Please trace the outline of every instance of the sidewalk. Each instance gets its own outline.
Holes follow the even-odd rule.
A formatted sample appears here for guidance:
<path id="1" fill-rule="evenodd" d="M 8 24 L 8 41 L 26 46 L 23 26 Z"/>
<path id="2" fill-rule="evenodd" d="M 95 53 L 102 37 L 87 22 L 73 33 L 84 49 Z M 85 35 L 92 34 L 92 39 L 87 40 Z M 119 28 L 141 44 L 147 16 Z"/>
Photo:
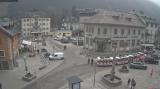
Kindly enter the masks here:
<path id="1" fill-rule="evenodd" d="M 116 67 L 116 75 L 118 75 L 122 80 L 122 85 L 117 87 L 109 87 L 105 84 L 101 80 L 104 75 L 110 73 L 111 68 L 108 67 L 106 70 L 102 71 L 101 71 L 97 73 L 96 74 L 95 81 L 96 79 L 95 86 L 94 88 L 93 87 L 93 80 L 94 76 L 92 72 L 91 75 L 89 77 L 85 78 L 80 78 L 84 81 L 82 82 L 81 83 L 81 89 L 127 89 L 131 89 L 127 86 L 127 82 L 128 78 L 133 78 L 135 79 L 137 83 L 135 89 L 149 89 L 147 88 L 152 87 L 158 89 L 160 88 L 160 83 L 159 85 L 160 81 L 160 74 L 158 73 L 159 67 L 160 66 L 154 65 L 148 65 L 148 69 L 146 70 L 142 70 L 130 69 L 130 72 L 128 73 L 122 73 L 118 72 L 118 70 L 120 67 L 121 66 Z M 151 68 L 154 68 L 155 72 L 154 70 L 154 75 L 152 77 L 149 75 Z M 68 86 L 68 84 L 67 84 L 62 87 L 58 89 L 69 89 Z"/>

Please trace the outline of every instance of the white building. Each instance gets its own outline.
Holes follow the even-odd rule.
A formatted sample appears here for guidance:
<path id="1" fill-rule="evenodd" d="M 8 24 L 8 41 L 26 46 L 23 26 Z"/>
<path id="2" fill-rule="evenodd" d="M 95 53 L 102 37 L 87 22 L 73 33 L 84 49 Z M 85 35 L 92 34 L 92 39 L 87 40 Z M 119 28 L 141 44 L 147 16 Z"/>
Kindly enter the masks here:
<path id="1" fill-rule="evenodd" d="M 142 34 L 144 32 L 145 28 L 145 26 L 143 22 L 135 15 L 130 13 L 120 12 L 111 11 L 101 10 L 97 15 L 84 19 L 83 24 L 84 24 L 85 36 L 84 46 L 89 49 L 92 50 L 100 52 L 107 52 L 113 51 L 114 47 L 112 46 L 114 46 L 120 50 L 128 50 L 132 49 L 139 48 L 141 43 L 144 40 L 141 40 Z"/>
<path id="2" fill-rule="evenodd" d="M 31 17 L 27 17 L 21 18 L 21 29 L 23 37 L 32 37 L 34 34 L 35 37 L 39 35 L 44 35 L 45 36 L 50 35 L 49 32 L 50 34 L 51 24 L 51 18 L 47 17 L 35 16 Z"/>

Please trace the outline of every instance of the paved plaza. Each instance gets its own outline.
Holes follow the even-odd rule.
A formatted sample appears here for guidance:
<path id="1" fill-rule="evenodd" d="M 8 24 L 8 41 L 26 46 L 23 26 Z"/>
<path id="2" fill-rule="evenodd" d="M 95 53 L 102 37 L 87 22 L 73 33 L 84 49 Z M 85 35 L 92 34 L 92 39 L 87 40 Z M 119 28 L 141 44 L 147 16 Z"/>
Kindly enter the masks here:
<path id="1" fill-rule="evenodd" d="M 83 79 L 83 82 L 81 84 L 81 89 L 130 89 L 130 86 L 127 86 L 127 80 L 130 78 L 134 78 L 136 80 L 136 84 L 137 84 L 135 89 L 147 89 L 151 88 L 156 89 L 160 89 L 160 66 L 158 65 L 148 65 L 148 69 L 146 70 L 140 70 L 134 69 L 130 69 L 130 72 L 128 73 L 122 73 L 118 72 L 118 70 L 120 67 L 121 66 L 116 67 L 117 71 L 116 69 L 116 75 L 118 75 L 122 80 L 122 85 L 118 87 L 110 87 L 105 84 L 101 81 L 103 76 L 104 75 L 108 73 L 110 73 L 111 68 L 106 68 L 106 70 L 101 71 L 97 73 L 96 74 L 96 80 L 95 87 L 93 87 L 94 73 L 92 72 L 89 78 L 89 74 L 87 78 L 85 77 L 86 78 L 82 77 L 79 77 Z M 66 85 L 60 88 L 61 89 L 69 89 L 67 83 Z M 154 69 L 153 75 L 151 77 L 150 74 L 152 68 Z"/>

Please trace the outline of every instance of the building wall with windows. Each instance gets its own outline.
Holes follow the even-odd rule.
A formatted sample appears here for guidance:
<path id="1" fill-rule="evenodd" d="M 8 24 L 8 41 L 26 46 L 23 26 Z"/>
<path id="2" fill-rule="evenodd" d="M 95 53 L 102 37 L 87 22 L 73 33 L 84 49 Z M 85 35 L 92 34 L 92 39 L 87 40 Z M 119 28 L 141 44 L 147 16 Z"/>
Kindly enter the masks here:
<path id="1" fill-rule="evenodd" d="M 159 24 L 156 20 L 156 19 L 149 16 L 147 16 L 143 14 L 136 12 L 136 14 L 139 18 L 140 16 L 141 21 L 145 24 L 146 28 L 145 27 L 144 37 L 145 43 L 148 43 L 155 44 L 155 42 L 156 38 L 155 38 L 157 30 L 158 30 L 158 24 Z"/>
<path id="2" fill-rule="evenodd" d="M 117 50 L 128 50 L 140 48 L 140 45 L 143 40 L 140 38 L 142 38 L 142 34 L 144 31 L 145 26 L 144 25 L 139 19 L 138 21 L 138 17 L 132 14 L 121 12 L 107 11 L 103 11 L 103 12 L 96 16 L 91 17 L 87 19 L 84 21 L 85 39 L 84 46 L 87 48 L 92 49 L 96 51 L 102 51 L 100 52 L 107 51 L 113 51 L 114 47 L 113 48 L 113 44 L 117 46 L 115 47 L 119 49 Z M 114 17 L 115 15 L 116 17 L 116 18 Z"/>
<path id="3" fill-rule="evenodd" d="M 36 21 L 37 18 L 38 20 L 37 21 L 38 25 L 38 29 L 40 30 L 42 34 L 47 36 L 48 35 L 49 35 L 51 27 L 51 18 L 47 17 L 24 17 L 26 18 L 22 18 L 21 21 L 21 29 L 23 37 L 30 37 L 31 36 L 31 32 L 36 28 L 34 28 Z"/>
<path id="4" fill-rule="evenodd" d="M 14 66 L 17 66 L 16 58 L 17 58 L 19 54 L 20 40 L 19 42 L 20 38 L 20 34 L 16 33 L 13 34 L 5 29 L 6 28 L 0 27 L 0 70 L 6 70 L 13 69 Z"/>

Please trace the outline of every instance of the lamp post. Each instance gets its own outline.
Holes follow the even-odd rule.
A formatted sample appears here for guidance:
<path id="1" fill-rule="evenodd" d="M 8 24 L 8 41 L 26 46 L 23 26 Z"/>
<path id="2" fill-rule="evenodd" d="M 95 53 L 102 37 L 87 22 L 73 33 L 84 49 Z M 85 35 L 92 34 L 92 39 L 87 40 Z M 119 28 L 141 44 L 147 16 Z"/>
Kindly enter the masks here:
<path id="1" fill-rule="evenodd" d="M 114 81 L 115 73 L 115 59 L 117 50 L 116 47 L 116 43 L 113 43 L 112 46 L 114 49 L 115 54 L 113 58 L 112 67 L 110 80 L 113 81 Z"/>
<path id="2" fill-rule="evenodd" d="M 96 71 L 96 63 L 94 61 L 94 76 L 93 85 L 93 89 L 95 87 L 95 83 Z"/>
<path id="3" fill-rule="evenodd" d="M 28 72 L 28 68 L 26 60 L 26 55 L 24 58 L 25 68 L 26 75 Z"/>

